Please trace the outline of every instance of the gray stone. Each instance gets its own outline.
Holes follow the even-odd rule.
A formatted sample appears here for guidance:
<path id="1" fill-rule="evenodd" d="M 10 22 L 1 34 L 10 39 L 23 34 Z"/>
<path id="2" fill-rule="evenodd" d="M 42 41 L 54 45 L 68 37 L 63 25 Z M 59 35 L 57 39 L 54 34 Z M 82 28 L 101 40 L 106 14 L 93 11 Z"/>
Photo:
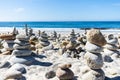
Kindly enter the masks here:
<path id="1" fill-rule="evenodd" d="M 14 70 L 9 71 L 9 69 L 6 73 L 5 75 L 4 73 L 4 80 L 9 79 L 22 78 L 22 73 L 18 71 Z"/>
<path id="2" fill-rule="evenodd" d="M 29 42 L 25 40 L 19 40 L 17 39 L 13 42 L 20 45 L 24 45 L 22 46 L 26 45 L 29 45 Z"/>
<path id="3" fill-rule="evenodd" d="M 47 46 L 51 43 L 49 42 L 41 42 L 39 43 L 43 46 Z"/>
<path id="4" fill-rule="evenodd" d="M 82 76 L 82 80 L 105 80 L 105 76 L 104 72 L 100 69 L 96 69 L 98 70 L 91 70 L 87 73 Z"/>
<path id="5" fill-rule="evenodd" d="M 56 72 L 56 76 L 61 80 L 66 80 L 73 79 L 74 75 L 74 73 L 69 69 L 64 69 L 58 68 Z"/>
<path id="6" fill-rule="evenodd" d="M 34 57 L 30 56 L 19 57 L 13 56 L 7 61 L 12 65 L 18 63 L 28 65 L 35 61 Z"/>
<path id="7" fill-rule="evenodd" d="M 16 49 L 30 49 L 30 45 L 26 45 L 22 46 L 18 44 L 14 44 L 13 48 Z"/>
<path id="8" fill-rule="evenodd" d="M 16 37 L 16 39 L 23 40 L 29 40 L 29 37 L 25 35 L 18 34 Z"/>
<path id="9" fill-rule="evenodd" d="M 0 68 L 7 68 L 11 66 L 11 64 L 7 61 L 3 62 L 0 63 Z"/>
<path id="10" fill-rule="evenodd" d="M 25 69 L 23 64 L 15 63 L 17 64 L 11 65 L 13 66 L 9 68 L 9 71 L 13 71 L 14 70 L 22 72 L 20 73 L 25 73 L 26 71 L 26 69 Z"/>
<path id="11" fill-rule="evenodd" d="M 102 55 L 100 54 L 95 54 L 88 52 L 85 54 L 86 62 L 87 60 L 87 65 L 92 69 L 99 69 L 103 66 L 103 62 Z"/>
<path id="12" fill-rule="evenodd" d="M 54 71 L 48 71 L 45 75 L 46 78 L 49 79 L 55 77 L 56 75 Z"/>
<path id="13" fill-rule="evenodd" d="M 51 44 L 47 46 L 42 48 L 43 52 L 44 51 L 50 50 L 54 48 L 52 44 Z"/>
<path id="14" fill-rule="evenodd" d="M 88 52 L 95 53 L 100 53 L 103 49 L 99 46 L 96 45 L 89 42 L 87 42 L 85 46 L 85 48 Z"/>
<path id="15" fill-rule="evenodd" d="M 30 51 L 32 50 L 28 50 L 24 49 L 25 50 L 13 50 L 12 55 L 19 56 L 30 56 L 32 52 Z"/>
<path id="16" fill-rule="evenodd" d="M 113 60 L 110 56 L 106 55 L 103 55 L 103 58 L 104 62 L 112 62 Z"/>
<path id="17" fill-rule="evenodd" d="M 108 38 L 107 43 L 112 44 L 117 44 L 118 42 L 117 38 L 114 38 L 109 40 Z"/>

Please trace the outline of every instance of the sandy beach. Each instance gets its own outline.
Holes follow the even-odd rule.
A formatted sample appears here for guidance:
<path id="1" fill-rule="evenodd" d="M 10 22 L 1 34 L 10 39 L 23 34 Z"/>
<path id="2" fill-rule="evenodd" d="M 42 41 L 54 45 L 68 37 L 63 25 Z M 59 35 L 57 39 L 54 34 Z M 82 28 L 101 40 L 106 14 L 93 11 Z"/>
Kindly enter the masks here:
<path id="1" fill-rule="evenodd" d="M 97 33 L 97 34 L 94 36 L 99 35 L 101 38 L 104 34 L 105 42 L 103 38 L 100 42 L 98 38 L 96 39 L 97 43 L 90 40 L 89 39 L 89 35 L 93 35 L 90 32 L 90 34 L 86 36 L 84 30 L 81 30 L 73 28 L 74 29 L 68 28 L 39 28 L 33 28 L 33 32 L 29 33 L 30 37 L 26 37 L 26 30 L 21 28 L 15 28 L 17 29 L 19 34 L 17 34 L 8 39 L 8 37 L 2 37 L 5 35 L 3 34 L 8 35 L 13 32 L 13 28 L 0 28 L 1 38 L 1 43 L 0 41 L 1 46 L 0 53 L 1 51 L 0 58 L 0 80 L 64 80 L 89 80 L 87 79 L 94 80 L 119 80 L 120 70 L 119 66 L 120 61 L 120 57 L 119 32 L 120 30 L 115 29 L 101 30 L 100 30 L 103 35 Z M 102 70 L 103 72 L 104 73 L 96 72 L 94 73 L 93 69 L 98 70 Z M 68 74 L 66 70 L 64 73 L 64 69 L 69 69 L 71 74 Z M 97 56 L 96 58 L 94 54 L 99 54 L 100 52 L 101 56 L 101 58 L 99 55 L 97 60 Z M 86 59 L 88 59 L 94 62 L 90 63 L 86 62 Z M 38 36 L 38 30 L 42 31 L 41 32 L 40 36 Z M 62 34 L 59 38 L 54 35 L 58 36 L 58 34 Z M 56 35 L 54 31 L 56 31 L 57 35 Z M 26 44 L 27 43 L 29 43 L 29 46 Z M 94 35 L 94 30 L 92 32 Z M 25 39 L 25 43 L 23 44 L 23 43 Z M 89 31 L 91 30 L 87 30 L 87 32 Z M 103 47 L 103 43 L 105 43 L 104 45 Z M 63 70 L 62 72 L 62 68 L 64 68 Z M 88 39 L 84 38 L 87 37 Z M 35 40 L 38 39 L 38 41 Z M 61 65 L 63 66 L 58 66 Z M 71 66 L 66 66 L 69 65 Z M 95 76 L 98 75 L 100 76 Z"/>

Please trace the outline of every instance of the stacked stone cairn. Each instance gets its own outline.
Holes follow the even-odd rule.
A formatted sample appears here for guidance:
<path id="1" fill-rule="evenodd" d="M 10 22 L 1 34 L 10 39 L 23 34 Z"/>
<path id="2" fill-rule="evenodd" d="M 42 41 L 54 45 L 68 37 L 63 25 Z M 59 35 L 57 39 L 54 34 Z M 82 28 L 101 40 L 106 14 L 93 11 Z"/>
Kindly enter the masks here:
<path id="1" fill-rule="evenodd" d="M 52 35 L 53 42 L 54 41 L 56 41 L 57 37 L 57 32 L 55 30 Z"/>
<path id="2" fill-rule="evenodd" d="M 56 76 L 61 80 L 72 80 L 74 77 L 74 72 L 73 74 L 72 70 L 68 69 L 71 67 L 71 64 L 67 63 L 66 64 L 62 64 L 58 65 L 58 68 L 56 72 Z"/>
<path id="3" fill-rule="evenodd" d="M 44 47 L 48 46 L 50 43 L 48 40 L 48 36 L 45 32 L 44 30 L 41 34 L 40 41 L 41 46 Z"/>
<path id="4" fill-rule="evenodd" d="M 17 35 L 16 38 L 15 42 L 14 40 L 15 43 L 13 47 L 14 49 L 12 53 L 13 55 L 20 56 L 27 56 L 31 55 L 31 50 L 28 49 L 30 49 L 29 38 L 28 36 L 22 35 Z"/>
<path id="5" fill-rule="evenodd" d="M 5 55 L 10 54 L 11 54 L 12 50 L 13 52 L 13 47 L 14 43 L 15 35 L 11 34 L 1 34 L 0 37 L 0 39 L 4 40 L 2 42 L 3 46 L 2 44 L 3 48 L 1 51 L 1 53 Z"/>
<path id="6" fill-rule="evenodd" d="M 78 44 L 79 45 L 76 41 L 76 39 L 77 39 L 74 31 L 73 29 L 70 35 L 70 40 L 68 45 L 66 47 L 66 51 L 67 49 L 66 53 L 70 53 L 68 54 L 73 58 L 74 58 L 78 57 L 78 53 L 79 54 L 76 48 L 77 48 Z"/>
<path id="7" fill-rule="evenodd" d="M 111 34 L 109 36 L 108 34 L 106 41 L 107 39 L 107 44 L 103 47 L 105 48 L 104 51 L 105 56 L 108 56 L 114 58 L 119 56 L 119 52 L 117 51 L 118 47 L 117 44 L 118 46 L 118 39 Z"/>
<path id="8" fill-rule="evenodd" d="M 100 31 L 101 30 L 96 29 L 92 29 L 88 31 L 87 34 L 87 42 L 85 46 L 85 48 L 87 51 L 86 55 L 85 53 L 85 58 L 88 66 L 90 69 L 91 70 L 87 72 L 82 76 L 82 80 L 104 80 L 105 79 L 105 75 L 103 70 L 101 69 L 103 65 L 103 61 L 101 53 L 102 49 L 102 45 L 103 47 L 106 43 L 106 41 L 104 37 Z"/>
<path id="9" fill-rule="evenodd" d="M 75 40 L 77 39 L 74 29 L 72 29 L 72 32 L 70 34 L 70 40 L 76 41 Z"/>
<path id="10" fill-rule="evenodd" d="M 31 55 L 32 51 L 30 50 L 29 37 L 28 36 L 19 34 L 19 35 L 16 36 L 16 40 L 13 42 L 15 43 L 13 47 L 14 49 L 11 56 L 13 56 L 7 61 L 12 65 L 17 63 L 26 64 L 30 64 L 32 62 L 33 58 Z"/>

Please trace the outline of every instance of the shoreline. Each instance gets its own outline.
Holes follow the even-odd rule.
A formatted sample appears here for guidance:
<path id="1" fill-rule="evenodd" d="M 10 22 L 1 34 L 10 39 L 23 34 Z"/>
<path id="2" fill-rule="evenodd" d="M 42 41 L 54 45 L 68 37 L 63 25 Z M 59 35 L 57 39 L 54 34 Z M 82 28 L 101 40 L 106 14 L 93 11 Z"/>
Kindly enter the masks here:
<path id="1" fill-rule="evenodd" d="M 59 33 L 70 32 L 72 31 L 72 29 L 74 29 L 74 30 L 76 33 L 84 33 L 85 32 L 85 29 L 79 29 L 79 28 L 32 28 L 34 33 L 35 32 L 37 31 L 40 30 L 40 31 L 46 31 L 47 33 L 55 31 Z M 100 30 L 102 33 L 120 34 L 120 29 L 116 29 L 116 28 L 110 28 L 110 29 L 100 29 Z M 12 32 L 14 27 L 0 27 L 0 33 Z M 22 27 L 22 28 L 16 27 L 17 30 L 19 30 L 21 32 L 21 31 L 24 32 L 24 28 Z M 89 29 L 86 29 L 86 30 L 89 30 Z M 90 28 L 91 29 L 91 28 Z"/>

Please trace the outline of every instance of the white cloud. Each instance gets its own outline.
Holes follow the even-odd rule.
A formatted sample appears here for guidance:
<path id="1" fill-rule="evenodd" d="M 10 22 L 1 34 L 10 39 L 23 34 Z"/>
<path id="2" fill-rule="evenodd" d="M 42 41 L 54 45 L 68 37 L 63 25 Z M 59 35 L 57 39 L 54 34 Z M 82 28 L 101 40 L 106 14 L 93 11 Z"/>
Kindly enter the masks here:
<path id="1" fill-rule="evenodd" d="M 24 12 L 25 9 L 23 8 L 17 8 L 16 7 L 15 12 L 20 13 L 20 12 Z"/>
<path id="2" fill-rule="evenodd" d="M 120 6 L 120 3 L 113 3 L 115 4 L 111 4 L 114 6 Z"/>

